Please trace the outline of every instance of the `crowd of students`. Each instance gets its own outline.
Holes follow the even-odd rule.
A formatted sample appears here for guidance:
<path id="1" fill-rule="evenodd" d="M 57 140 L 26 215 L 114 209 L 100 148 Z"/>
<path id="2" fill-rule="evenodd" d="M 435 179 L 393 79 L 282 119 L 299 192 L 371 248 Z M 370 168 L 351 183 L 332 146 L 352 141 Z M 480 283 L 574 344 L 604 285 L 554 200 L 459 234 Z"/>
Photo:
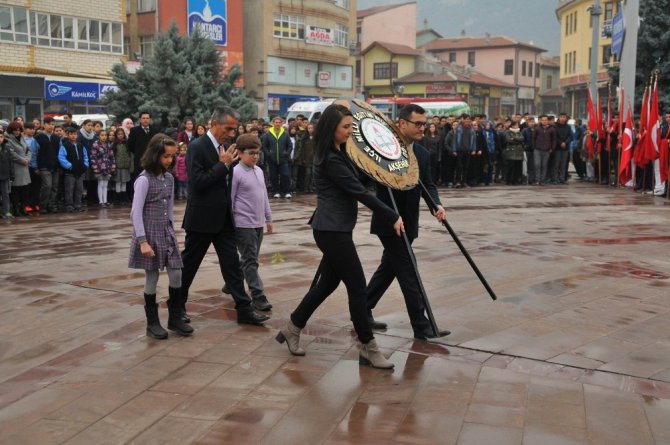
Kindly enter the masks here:
<path id="1" fill-rule="evenodd" d="M 47 213 L 80 212 L 93 206 L 129 205 L 132 195 L 132 181 L 139 173 L 139 161 L 149 138 L 158 132 L 150 124 L 150 113 L 142 113 L 137 126 L 130 118 L 105 130 L 102 122 L 86 120 L 79 126 L 68 117 L 63 125 L 57 125 L 52 117 L 28 122 L 19 116 L 0 131 L 0 217 L 9 219 Z M 581 120 L 571 121 L 564 112 L 557 117 L 542 115 L 536 120 L 533 116 L 517 114 L 508 118 L 487 119 L 487 115 L 434 116 L 427 123 L 422 143 L 430 152 L 431 174 L 436 184 L 451 188 L 467 188 L 494 184 L 525 185 L 566 184 L 569 178 L 568 165 L 572 161 L 577 179 L 616 186 L 619 150 L 618 129 L 611 130 L 610 150 L 594 151 L 586 149 L 588 132 Z M 316 124 L 299 115 L 287 122 L 277 116 L 270 120 L 254 119 L 239 125 L 232 142 L 243 134 L 253 134 L 261 140 L 259 166 L 264 172 L 271 197 L 289 199 L 297 192 L 310 193 L 314 191 L 312 168 L 315 147 L 314 134 Z M 175 199 L 187 199 L 188 178 L 185 160 L 188 144 L 207 133 L 209 125 L 187 117 L 183 122 L 174 121 L 162 131 L 179 143 L 173 172 L 175 179 Z M 643 168 L 630 186 L 639 191 L 651 191 L 653 174 L 646 174 Z M 619 124 L 615 116 L 612 129 Z M 140 141 L 146 132 L 146 141 Z"/>

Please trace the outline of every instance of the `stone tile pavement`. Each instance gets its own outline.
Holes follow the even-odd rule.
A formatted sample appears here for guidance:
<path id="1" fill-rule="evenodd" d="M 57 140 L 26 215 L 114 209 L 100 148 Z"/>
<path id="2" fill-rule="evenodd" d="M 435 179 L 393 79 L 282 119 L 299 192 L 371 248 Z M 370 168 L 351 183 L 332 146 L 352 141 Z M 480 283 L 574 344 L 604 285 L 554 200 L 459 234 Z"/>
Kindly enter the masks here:
<path id="1" fill-rule="evenodd" d="M 441 191 L 450 222 L 500 299 L 493 303 L 442 226 L 423 211 L 420 237 L 414 244 L 422 276 L 438 324 L 454 333 L 438 342 L 414 341 L 400 290 L 394 283 L 374 314 L 391 326 L 376 338 L 397 367 L 391 372 L 359 366 L 343 286 L 319 309 L 303 334 L 306 357 L 293 357 L 273 337 L 310 285 L 319 256 L 306 222 L 314 207 L 314 196 L 272 201 L 277 233 L 264 238 L 261 272 L 275 310 L 266 328 L 236 325 L 232 300 L 220 292 L 222 281 L 214 252 L 207 256 L 192 288 L 190 308 L 196 335 L 159 341 L 145 338 L 142 303 L 143 272 L 126 268 L 130 233 L 128 208 L 92 209 L 81 215 L 47 215 L 0 225 L 0 443 L 23 444 L 224 443 L 245 444 L 670 444 L 670 205 L 662 199 L 583 184 L 564 187 L 494 187 Z M 371 276 L 381 255 L 379 240 L 368 234 L 369 212 L 363 209 L 354 235 L 367 276 Z M 177 221 L 181 221 L 185 204 L 177 203 Z M 164 300 L 167 290 L 166 276 L 159 283 Z"/>

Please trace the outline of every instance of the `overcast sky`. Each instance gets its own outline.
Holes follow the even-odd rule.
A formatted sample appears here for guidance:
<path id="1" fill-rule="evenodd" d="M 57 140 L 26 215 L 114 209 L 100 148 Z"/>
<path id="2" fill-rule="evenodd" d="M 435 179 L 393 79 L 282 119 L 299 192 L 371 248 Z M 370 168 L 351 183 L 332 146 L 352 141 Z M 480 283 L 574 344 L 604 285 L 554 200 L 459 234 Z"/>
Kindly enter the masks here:
<path id="1" fill-rule="evenodd" d="M 559 54 L 560 42 L 560 26 L 555 13 L 558 0 L 518 0 L 512 1 L 490 0 L 417 0 L 417 30 L 423 29 L 423 19 L 428 18 L 428 27 L 434 29 L 445 37 L 453 37 L 459 35 L 464 28 L 468 36 L 483 36 L 487 31 L 492 35 L 506 35 L 515 39 L 533 43 L 538 46 L 547 50 L 546 56 Z M 401 0 L 394 1 L 382 0 L 357 0 L 358 10 L 371 7 L 405 2 Z"/>

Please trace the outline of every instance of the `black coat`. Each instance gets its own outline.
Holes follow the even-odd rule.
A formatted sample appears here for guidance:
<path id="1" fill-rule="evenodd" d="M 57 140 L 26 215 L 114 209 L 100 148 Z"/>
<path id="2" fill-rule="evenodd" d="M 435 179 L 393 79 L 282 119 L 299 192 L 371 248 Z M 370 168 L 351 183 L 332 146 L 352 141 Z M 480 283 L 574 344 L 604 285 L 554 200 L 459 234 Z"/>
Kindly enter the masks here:
<path id="1" fill-rule="evenodd" d="M 269 131 L 263 135 L 261 139 L 262 146 L 261 148 L 265 156 L 265 164 L 280 165 L 288 163 L 290 159 L 290 155 L 292 147 L 288 131 L 284 131 L 279 138 L 275 138 L 273 134 Z"/>
<path id="2" fill-rule="evenodd" d="M 386 227 L 394 233 L 392 227 L 399 217 L 396 213 L 367 190 L 360 181 L 358 171 L 343 153 L 339 151 L 332 150 L 326 154 L 324 161 L 320 164 L 314 166 L 314 178 L 317 195 L 317 207 L 310 221 L 313 230 L 343 232 L 350 232 L 354 229 L 357 219 L 358 202 L 362 203 L 369 208 L 378 216 L 379 224 Z"/>
<path id="3" fill-rule="evenodd" d="M 50 136 L 43 132 L 42 132 L 34 136 L 34 138 L 39 147 L 37 158 L 38 169 L 46 169 L 50 171 L 54 171 L 60 168 L 60 164 L 58 160 L 58 156 L 60 148 L 60 139 L 54 132 Z"/>
<path id="4" fill-rule="evenodd" d="M 232 219 L 232 212 L 230 200 L 230 191 L 228 185 L 229 175 L 232 179 L 233 164 L 229 169 L 219 161 L 218 151 L 207 134 L 192 141 L 187 151 L 186 160 L 188 179 L 188 199 L 183 221 L 182 228 L 188 231 L 207 233 L 218 233 L 223 229 L 227 218 Z"/>
<path id="5" fill-rule="evenodd" d="M 427 204 L 430 200 L 425 196 L 422 186 L 418 185 L 414 188 L 406 191 L 393 190 L 393 195 L 404 224 L 405 230 L 408 238 L 413 239 L 418 238 L 419 212 L 419 205 L 422 194 Z M 441 205 L 437 189 L 432 179 L 430 171 L 430 154 L 427 149 L 415 142 L 413 148 L 419 167 L 420 179 L 428 191 L 430 196 L 436 204 Z M 395 232 L 387 224 L 383 224 L 378 213 L 374 212 L 372 217 L 371 226 L 371 232 L 380 236 L 394 236 Z M 391 201 L 387 187 L 377 184 L 377 197 L 388 206 L 392 207 Z"/>
<path id="6" fill-rule="evenodd" d="M 148 135 L 139 124 L 131 129 L 128 136 L 127 147 L 130 152 L 134 154 L 134 164 L 136 171 L 141 171 L 142 169 L 140 161 L 146 149 L 151 138 L 158 133 L 156 129 L 149 125 L 149 131 Z"/>
<path id="7" fill-rule="evenodd" d="M 14 179 L 14 161 L 12 152 L 10 147 L 4 141 L 0 146 L 0 180 L 7 180 Z"/>

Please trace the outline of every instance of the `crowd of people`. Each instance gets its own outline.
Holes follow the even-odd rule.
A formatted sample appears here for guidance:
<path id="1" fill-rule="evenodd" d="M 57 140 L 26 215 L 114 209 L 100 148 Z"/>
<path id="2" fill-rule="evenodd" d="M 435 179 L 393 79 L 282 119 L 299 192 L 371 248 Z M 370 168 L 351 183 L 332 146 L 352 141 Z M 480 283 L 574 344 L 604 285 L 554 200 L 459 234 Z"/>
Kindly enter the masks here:
<path id="1" fill-rule="evenodd" d="M 114 205 L 130 205 L 132 198 L 132 183 L 141 171 L 141 158 L 150 140 L 159 130 L 152 125 L 150 112 L 141 112 L 137 124 L 128 118 L 105 129 L 102 122 L 86 119 L 78 126 L 67 113 L 63 124 L 58 124 L 50 117 L 27 122 L 19 115 L 5 127 L 0 126 L 0 196 L 2 204 L 1 218 L 10 219 L 33 215 L 63 212 L 72 213 L 96 206 L 104 208 Z M 309 123 L 300 116 L 288 125 L 280 118 L 273 119 L 271 123 L 256 118 L 239 125 L 229 139 L 233 142 L 244 133 L 258 136 L 262 142 L 259 167 L 265 172 L 274 198 L 291 198 L 295 192 L 313 192 L 312 164 L 314 145 L 314 123 Z M 206 135 L 212 123 L 199 123 L 190 117 L 182 122 L 174 121 L 162 132 L 178 142 L 175 165 L 169 168 L 175 179 L 175 199 L 186 199 L 188 195 L 188 177 L 185 159 L 189 144 Z"/>
<path id="2" fill-rule="evenodd" d="M 581 119 L 572 120 L 566 113 L 560 113 L 557 119 L 552 116 L 542 115 L 537 118 L 527 114 L 489 120 L 486 115 L 434 116 L 427 126 L 422 144 L 431 152 L 431 175 L 438 185 L 456 188 L 464 188 L 501 183 L 509 185 L 565 185 L 572 176 L 568 167 L 571 162 L 574 167 L 574 179 L 609 186 L 625 185 L 638 192 L 664 195 L 663 184 L 654 184 L 655 178 L 652 163 L 633 167 L 633 180 L 622 181 L 619 175 L 621 145 L 619 115 L 614 115 L 608 127 L 598 134 L 589 131 Z M 660 125 L 660 138 L 665 139 L 669 137 L 670 112 Z M 633 147 L 639 138 L 636 126 L 633 130 Z"/>
<path id="3" fill-rule="evenodd" d="M 2 202 L 0 217 L 9 219 L 39 214 L 63 212 L 80 212 L 93 206 L 129 205 L 132 197 L 132 182 L 141 170 L 140 158 L 150 138 L 158 132 L 149 113 L 141 113 L 137 124 L 128 118 L 106 129 L 101 121 L 85 120 L 78 126 L 67 113 L 63 124 L 56 125 L 53 118 L 37 119 L 27 122 L 19 116 L 0 130 L 0 198 Z M 429 150 L 431 176 L 437 185 L 452 188 L 487 186 L 495 183 L 511 185 L 565 185 L 570 178 L 606 185 L 617 185 L 621 146 L 618 115 L 614 116 L 606 132 L 608 140 L 595 141 L 596 150 L 587 148 L 591 135 L 580 119 L 572 120 L 564 112 L 557 117 L 543 115 L 538 118 L 527 114 L 489 120 L 486 115 L 432 116 L 427 122 L 421 144 Z M 271 197 L 289 199 L 296 193 L 314 192 L 313 163 L 315 145 L 314 134 L 317 122 L 309 122 L 302 114 L 287 121 L 278 116 L 267 122 L 259 118 L 240 123 L 231 138 L 232 143 L 242 134 L 252 134 L 262 140 L 258 167 L 264 172 Z M 175 178 L 175 199 L 186 199 L 188 195 L 188 178 L 185 160 L 189 144 L 206 134 L 211 125 L 186 118 L 181 122 L 174 120 L 162 132 L 178 142 L 175 166 L 170 168 Z M 654 183 L 653 166 L 634 168 L 634 179 L 626 185 L 639 192 L 663 194 Z M 661 138 L 668 137 L 669 113 L 661 124 Z M 574 175 L 568 172 L 570 162 L 574 167 Z"/>

